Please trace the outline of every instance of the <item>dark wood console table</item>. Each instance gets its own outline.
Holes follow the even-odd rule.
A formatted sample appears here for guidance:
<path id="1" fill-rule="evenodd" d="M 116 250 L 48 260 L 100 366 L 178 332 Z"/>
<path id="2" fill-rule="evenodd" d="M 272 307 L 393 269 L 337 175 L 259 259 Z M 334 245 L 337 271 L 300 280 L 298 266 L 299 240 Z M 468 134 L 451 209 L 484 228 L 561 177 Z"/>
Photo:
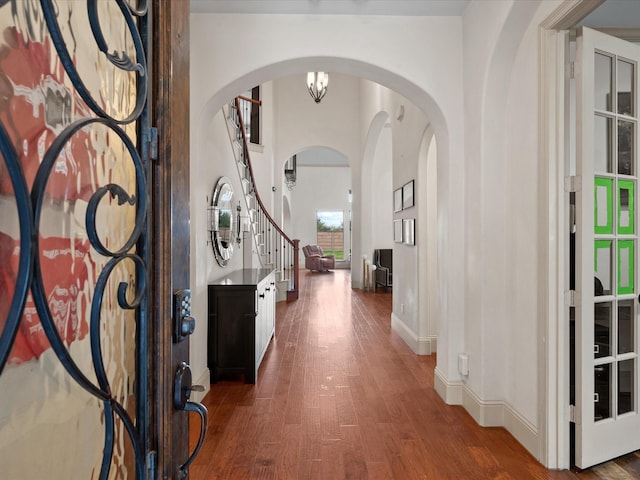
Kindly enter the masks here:
<path id="1" fill-rule="evenodd" d="M 227 373 L 244 373 L 245 383 L 256 383 L 259 366 L 262 360 L 275 331 L 275 270 L 267 269 L 244 269 L 233 271 L 208 285 L 208 366 L 211 373 L 212 383 L 216 383 L 220 375 Z"/>

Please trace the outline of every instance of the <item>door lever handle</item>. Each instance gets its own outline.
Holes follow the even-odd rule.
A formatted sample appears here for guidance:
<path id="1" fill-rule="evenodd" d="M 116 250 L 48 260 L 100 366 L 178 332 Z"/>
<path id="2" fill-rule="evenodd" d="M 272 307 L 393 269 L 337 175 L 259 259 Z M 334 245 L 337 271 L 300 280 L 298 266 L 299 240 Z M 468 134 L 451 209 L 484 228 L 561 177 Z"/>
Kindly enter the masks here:
<path id="1" fill-rule="evenodd" d="M 194 412 L 198 414 L 200 418 L 200 432 L 198 441 L 192 453 L 185 462 L 178 468 L 178 479 L 184 479 L 188 477 L 188 467 L 199 453 L 204 441 L 208 423 L 208 412 L 205 406 L 199 402 L 195 402 L 188 400 L 192 391 L 204 391 L 203 385 L 192 385 L 192 378 L 190 366 L 185 362 L 181 362 L 176 373 L 174 384 L 174 406 L 176 409 L 188 412 Z"/>
<path id="2" fill-rule="evenodd" d="M 198 402 L 188 401 L 185 406 L 184 411 L 197 413 L 199 415 L 201 423 L 200 429 L 200 433 L 197 444 L 192 453 L 185 463 L 179 467 L 179 474 L 180 478 L 187 478 L 188 474 L 188 467 L 197 456 L 204 442 L 208 421 L 208 412 L 205 406 Z"/>

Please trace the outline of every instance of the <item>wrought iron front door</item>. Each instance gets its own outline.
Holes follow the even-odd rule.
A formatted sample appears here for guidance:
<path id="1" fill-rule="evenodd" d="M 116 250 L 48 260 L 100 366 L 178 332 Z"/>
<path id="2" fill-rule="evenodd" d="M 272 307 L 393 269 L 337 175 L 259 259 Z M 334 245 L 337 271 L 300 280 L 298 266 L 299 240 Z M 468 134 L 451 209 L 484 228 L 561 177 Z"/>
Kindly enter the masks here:
<path id="1" fill-rule="evenodd" d="M 172 351 L 171 338 L 154 328 L 151 312 L 159 316 L 168 308 L 150 300 L 150 283 L 171 285 L 171 268 L 154 269 L 151 204 L 173 199 L 156 199 L 148 179 L 153 174 L 149 154 L 151 68 L 147 46 L 151 44 L 151 8 L 145 0 L 0 0 L 0 305 L 0 467 L 2 479 L 71 478 L 153 478 L 157 454 L 163 455 L 164 444 L 172 441 L 156 437 L 179 435 L 186 445 L 186 427 L 172 434 L 168 370 L 174 369 L 178 357 L 162 362 L 163 352 Z M 154 233 L 165 238 L 169 226 L 161 226 Z M 167 473 L 176 472 L 175 466 L 166 466 Z"/>

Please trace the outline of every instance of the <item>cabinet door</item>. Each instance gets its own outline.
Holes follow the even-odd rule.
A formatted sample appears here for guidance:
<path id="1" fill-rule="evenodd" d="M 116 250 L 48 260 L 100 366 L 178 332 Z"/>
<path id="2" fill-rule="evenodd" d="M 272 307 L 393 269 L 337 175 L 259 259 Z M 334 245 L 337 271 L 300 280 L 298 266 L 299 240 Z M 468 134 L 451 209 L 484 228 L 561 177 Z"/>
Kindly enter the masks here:
<path id="1" fill-rule="evenodd" d="M 213 349 L 212 367 L 218 371 L 226 369 L 242 369 L 253 363 L 253 357 L 251 347 L 253 340 L 253 326 L 255 315 L 253 296 L 252 292 L 222 289 L 215 292 L 214 312 L 210 343 L 210 349 Z"/>
<path id="2" fill-rule="evenodd" d="M 275 276 L 276 275 L 272 274 L 270 281 L 271 290 L 268 298 L 267 313 L 268 317 L 267 324 L 267 342 L 269 342 L 272 336 L 275 332 L 275 313 L 276 297 Z"/>

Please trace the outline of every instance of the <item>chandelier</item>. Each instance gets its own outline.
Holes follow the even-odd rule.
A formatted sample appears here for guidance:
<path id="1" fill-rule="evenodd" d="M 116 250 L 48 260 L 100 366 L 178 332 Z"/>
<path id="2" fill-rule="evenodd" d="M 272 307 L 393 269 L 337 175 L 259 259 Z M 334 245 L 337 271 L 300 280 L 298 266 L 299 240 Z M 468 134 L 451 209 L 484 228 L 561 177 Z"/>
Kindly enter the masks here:
<path id="1" fill-rule="evenodd" d="M 325 95 L 327 91 L 328 81 L 328 73 L 324 72 L 309 72 L 307 75 L 307 85 L 309 93 L 316 103 L 320 103 L 320 102 Z"/>

